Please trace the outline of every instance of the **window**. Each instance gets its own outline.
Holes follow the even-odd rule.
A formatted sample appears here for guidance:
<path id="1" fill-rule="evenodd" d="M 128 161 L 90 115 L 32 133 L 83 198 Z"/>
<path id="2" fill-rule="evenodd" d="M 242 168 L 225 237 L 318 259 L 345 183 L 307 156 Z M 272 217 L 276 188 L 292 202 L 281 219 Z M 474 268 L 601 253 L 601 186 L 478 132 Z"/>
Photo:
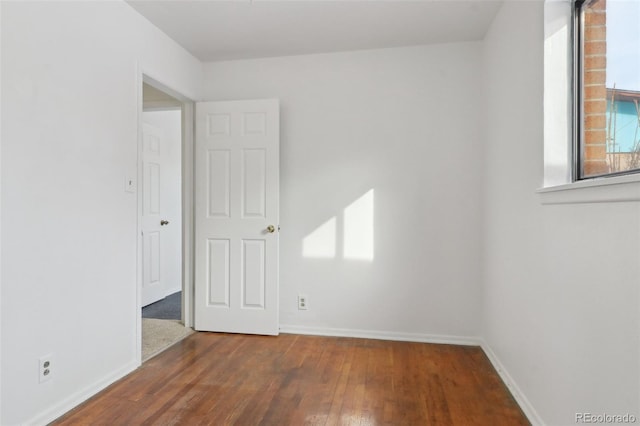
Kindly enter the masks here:
<path id="1" fill-rule="evenodd" d="M 576 16 L 575 89 L 576 96 L 575 109 L 576 124 L 575 129 L 575 179 L 580 179 L 640 172 L 640 0 L 577 0 L 576 5 Z"/>

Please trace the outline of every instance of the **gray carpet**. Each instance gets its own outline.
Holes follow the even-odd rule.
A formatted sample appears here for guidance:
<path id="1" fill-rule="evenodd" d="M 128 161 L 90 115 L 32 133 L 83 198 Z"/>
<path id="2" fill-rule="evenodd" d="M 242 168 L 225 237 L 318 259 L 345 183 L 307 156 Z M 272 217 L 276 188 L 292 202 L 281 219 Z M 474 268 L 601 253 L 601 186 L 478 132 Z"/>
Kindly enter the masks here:
<path id="1" fill-rule="evenodd" d="M 176 292 L 159 301 L 142 308 L 142 318 L 149 318 L 171 320 L 181 320 L 181 306 L 182 296 L 181 292 Z"/>
<path id="2" fill-rule="evenodd" d="M 146 361 L 162 351 L 193 333 L 193 330 L 184 326 L 180 321 L 174 320 L 167 320 L 143 318 L 142 321 L 142 362 Z"/>

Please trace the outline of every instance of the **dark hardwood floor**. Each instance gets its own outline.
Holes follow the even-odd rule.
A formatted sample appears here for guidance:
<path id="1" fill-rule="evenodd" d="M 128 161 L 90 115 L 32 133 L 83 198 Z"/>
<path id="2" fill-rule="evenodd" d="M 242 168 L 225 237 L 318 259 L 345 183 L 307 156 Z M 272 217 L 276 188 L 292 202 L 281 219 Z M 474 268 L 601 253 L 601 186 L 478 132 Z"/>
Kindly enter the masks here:
<path id="1" fill-rule="evenodd" d="M 55 425 L 323 425 L 469 425 L 511 426 L 530 425 L 480 348 L 472 347 L 344 338 L 286 335 L 271 337 L 205 333 L 194 333 L 55 422 Z"/>

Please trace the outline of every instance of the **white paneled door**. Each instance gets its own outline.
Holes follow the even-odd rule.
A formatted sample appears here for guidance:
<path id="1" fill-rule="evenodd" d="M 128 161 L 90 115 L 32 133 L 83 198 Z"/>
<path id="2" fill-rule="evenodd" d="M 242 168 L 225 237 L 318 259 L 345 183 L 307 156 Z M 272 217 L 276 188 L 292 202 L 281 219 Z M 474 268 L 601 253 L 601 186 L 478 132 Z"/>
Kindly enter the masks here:
<path id="1" fill-rule="evenodd" d="M 196 104 L 195 191 L 195 232 L 196 254 L 195 277 L 195 330 L 276 335 L 279 329 L 278 317 L 279 127 L 279 105 L 277 100 L 250 100 L 251 101 L 204 102 Z"/>
<path id="2" fill-rule="evenodd" d="M 162 235 L 161 228 L 164 224 L 164 220 L 161 215 L 161 172 L 166 154 L 163 149 L 164 141 L 164 132 L 159 128 L 147 123 L 143 123 L 142 172 L 142 256 L 143 260 L 142 287 L 142 307 L 162 299 L 167 295 L 162 278 L 162 265 L 161 253 Z"/>

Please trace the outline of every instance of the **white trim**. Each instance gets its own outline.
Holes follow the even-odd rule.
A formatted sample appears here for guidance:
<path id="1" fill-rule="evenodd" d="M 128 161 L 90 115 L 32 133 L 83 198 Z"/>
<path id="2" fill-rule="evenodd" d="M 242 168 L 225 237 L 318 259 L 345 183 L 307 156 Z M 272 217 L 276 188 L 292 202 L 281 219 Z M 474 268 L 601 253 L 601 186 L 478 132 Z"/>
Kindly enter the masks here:
<path id="1" fill-rule="evenodd" d="M 80 404 L 84 402 L 109 386 L 132 372 L 140 366 L 139 362 L 134 361 L 129 363 L 124 367 L 104 377 L 93 384 L 71 395 L 59 403 L 35 416 L 23 424 L 35 426 L 45 425 L 65 414 Z"/>
<path id="2" fill-rule="evenodd" d="M 441 335 L 388 331 L 353 329 L 312 327 L 280 324 L 280 332 L 284 333 L 308 335 L 339 337 L 347 337 L 412 342 L 442 344 L 446 344 L 472 346 L 480 346 L 482 342 L 481 338 L 468 336 L 461 336 Z"/>
<path id="3" fill-rule="evenodd" d="M 572 85 L 572 64 L 573 60 L 572 31 L 573 2 L 569 0 L 545 0 L 544 11 L 544 131 L 544 180 L 543 187 L 537 190 L 542 204 L 561 204 L 627 202 L 640 201 L 640 174 L 604 177 L 572 182 L 573 157 L 572 152 L 572 112 L 573 108 Z"/>
<path id="4" fill-rule="evenodd" d="M 194 272 L 195 268 L 194 251 L 195 238 L 194 221 L 194 142 L 194 128 L 195 124 L 194 111 L 194 101 L 183 102 L 182 113 L 182 130 L 183 134 L 182 155 L 182 266 L 182 321 L 186 327 L 194 328 L 194 299 L 195 289 Z"/>
<path id="5" fill-rule="evenodd" d="M 545 0 L 544 9 L 544 56 L 543 71 L 544 79 L 543 102 L 544 146 L 544 186 L 547 187 L 571 182 L 572 170 L 572 58 L 573 54 L 572 45 L 572 0 Z"/>
<path id="6" fill-rule="evenodd" d="M 173 101 L 166 100 L 168 101 L 151 101 L 143 102 L 143 109 L 145 112 L 150 111 L 162 111 L 182 109 L 183 102 Z"/>
<path id="7" fill-rule="evenodd" d="M 2 422 L 2 388 L 1 384 L 3 380 L 2 379 L 2 373 L 0 368 L 0 422 Z M 1 124 L 2 120 L 1 107 L 2 102 L 0 102 L 0 161 L 1 159 L 1 151 L 2 153 L 1 144 L 1 133 Z M 1 82 L 2 66 L 2 59 L 0 54 L 0 80 Z M 2 2 L 0 2 L 0 23 L 2 16 Z M 2 326 L 1 313 L 0 316 L 0 332 L 2 330 Z M 0 295 L 2 292 L 2 284 L 0 281 Z M 0 344 L 4 344 L 0 333 Z M 1 93 L 2 91 L 0 83 L 0 99 L 2 99 Z M 0 354 L 0 366 L 2 365 L 2 358 Z M 1 275 L 2 266 L 0 263 L 0 277 Z M 1 40 L 1 31 L 0 34 L 0 46 L 2 45 Z M 0 249 L 0 260 L 1 258 L 1 247 Z M 2 303 L 0 296 L 0 307 Z M 0 189 L 2 186 L 0 181 L 0 183 Z M 1 238 L 0 240 L 0 248 L 1 246 Z M 0 205 L 0 212 L 1 210 L 1 203 Z M 0 177 L 1 175 L 1 169 L 0 171 Z M 1 222 L 1 216 L 0 218 L 0 224 Z M 1 231 L 0 235 L 2 235 Z"/>
<path id="8" fill-rule="evenodd" d="M 544 422 L 530 402 L 526 397 L 499 359 L 485 340 L 479 337 L 442 335 L 371 330 L 313 327 L 281 324 L 279 332 L 286 333 L 308 335 L 373 339 L 438 344 L 446 344 L 472 346 L 479 346 L 484 352 L 505 385 L 530 422 L 535 426 L 545 426 Z"/>
<path id="9" fill-rule="evenodd" d="M 542 204 L 563 204 L 586 203 L 621 202 L 629 202 L 640 201 L 640 173 L 631 175 L 607 177 L 585 180 L 567 184 L 559 185 L 538 189 L 536 192 L 540 194 Z"/>
<path id="10" fill-rule="evenodd" d="M 500 377 L 509 390 L 511 394 L 533 426 L 545 426 L 544 422 L 531 403 L 526 397 L 500 360 L 485 340 L 481 338 L 481 342 L 480 346 L 487 356 L 489 360 Z"/>
<path id="11" fill-rule="evenodd" d="M 136 362 L 141 366 L 142 358 L 142 319 L 141 310 L 143 277 L 141 229 L 142 224 L 141 220 L 142 216 L 142 201 L 140 188 L 143 172 L 140 166 L 142 159 L 142 150 L 143 138 L 142 131 L 144 95 L 143 96 L 144 71 L 138 62 L 136 65 L 136 94 L 137 98 L 136 107 L 137 122 L 136 135 L 136 194 L 136 288 L 135 320 L 136 322 L 135 329 L 135 339 L 134 346 Z"/>
<path id="12" fill-rule="evenodd" d="M 0 368 L 0 422 L 2 422 L 2 385 L 1 387 L 2 379 L 2 373 Z M 2 134 L 1 129 L 2 114 L 1 111 L 1 101 L 0 104 L 0 135 Z M 0 54 L 0 81 L 2 81 L 1 78 L 2 71 L 1 56 Z M 2 2 L 0 2 L 0 23 L 2 16 Z M 0 317 L 0 330 L 2 330 L 2 325 L 1 314 Z M 3 344 L 2 338 L 0 332 L 0 344 Z M 1 93 L 2 91 L 0 83 L 0 99 L 2 99 Z M 2 152 L 1 145 L 1 135 L 0 138 L 0 153 Z M 0 366 L 2 365 L 2 358 L 0 354 Z M 0 263 L 0 277 L 1 275 L 2 266 Z M 2 285 L 0 281 L 0 295 L 1 293 Z M 0 37 L 0 46 L 2 45 L 1 40 L 1 34 Z M 0 260 L 1 258 L 1 247 L 0 249 Z M 0 307 L 2 303 L 0 296 Z M 0 181 L 0 183 L 0 189 L 2 186 Z M 1 210 L 1 203 L 0 205 L 0 212 Z M 0 241 L 0 248 L 1 246 L 1 239 Z M 1 153 L 0 155 L 0 161 L 1 159 Z M 0 171 L 0 177 L 1 175 L 1 169 Z M 1 222 L 1 216 L 0 218 L 0 224 Z M 2 235 L 1 231 L 0 235 Z"/>
<path id="13" fill-rule="evenodd" d="M 142 183 L 142 171 L 140 165 L 142 154 L 142 113 L 145 109 L 143 95 L 143 83 L 148 84 L 178 100 L 179 102 L 171 105 L 170 109 L 175 109 L 178 104 L 182 112 L 181 116 L 182 124 L 182 156 L 181 160 L 182 180 L 182 320 L 185 327 L 193 327 L 193 253 L 194 236 L 193 232 L 193 166 L 194 122 L 193 107 L 194 101 L 169 86 L 156 77 L 155 73 L 151 72 L 138 62 L 136 69 L 136 76 L 138 100 L 137 104 L 138 124 L 137 154 L 136 165 L 138 182 Z M 142 282 L 141 223 L 142 205 L 141 192 L 138 187 L 137 196 L 137 223 L 136 230 L 137 252 L 136 266 L 137 270 L 136 331 L 136 360 L 141 363 L 142 322 L 141 318 Z M 170 106 L 166 104 L 161 108 L 166 110 Z"/>
<path id="14" fill-rule="evenodd" d="M 482 349 L 500 377 L 526 416 L 533 426 L 545 426 L 544 422 L 499 359 L 485 340 L 478 337 L 439 335 L 354 329 L 328 328 L 297 326 L 293 325 L 280 325 L 280 331 L 284 333 L 325 336 L 362 338 L 440 344 L 449 344 L 471 346 L 478 346 Z M 25 423 L 31 425 L 45 425 L 63 415 L 114 383 L 137 369 L 141 364 L 134 361 L 82 390 L 73 394 L 55 406 L 37 415 Z"/>

